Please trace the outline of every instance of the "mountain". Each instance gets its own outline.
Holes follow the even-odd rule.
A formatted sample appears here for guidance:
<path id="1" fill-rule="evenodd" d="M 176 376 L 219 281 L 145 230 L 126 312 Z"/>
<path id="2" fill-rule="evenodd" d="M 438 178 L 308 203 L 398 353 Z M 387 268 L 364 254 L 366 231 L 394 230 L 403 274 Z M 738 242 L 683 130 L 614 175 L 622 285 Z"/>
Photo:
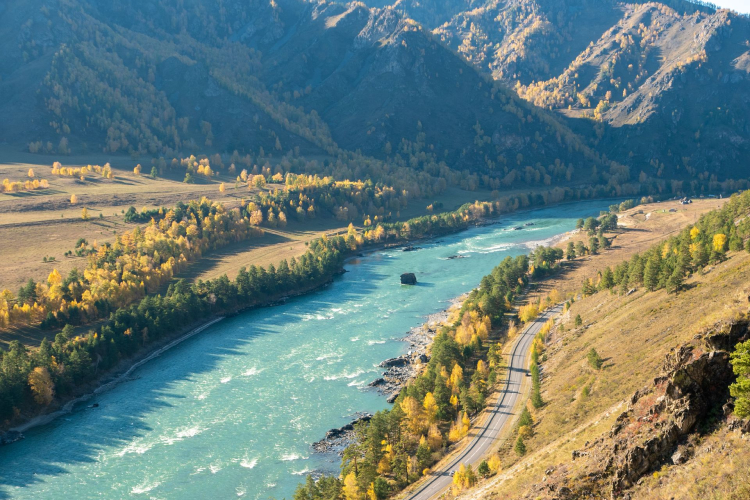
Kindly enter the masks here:
<path id="1" fill-rule="evenodd" d="M 435 35 L 481 71 L 515 89 L 521 97 L 538 106 L 557 111 L 568 119 L 567 124 L 589 140 L 589 145 L 630 168 L 639 177 L 691 180 L 713 177 L 719 179 L 748 177 L 743 161 L 748 152 L 750 133 L 748 122 L 749 102 L 750 20 L 729 11 L 680 0 L 620 3 L 613 0 L 492 0 L 468 3 L 462 0 L 435 2 L 429 10 L 416 0 L 401 0 L 393 6 L 427 26 Z M 370 0 L 370 5 L 382 5 L 381 0 Z"/>
<path id="2" fill-rule="evenodd" d="M 446 177 L 448 168 L 490 176 L 483 182 L 489 187 L 541 184 L 580 179 L 588 180 L 591 164 L 626 179 L 617 167 L 591 150 L 558 119 L 526 102 L 476 70 L 424 28 L 393 9 L 370 9 L 362 4 L 310 3 L 293 0 L 239 2 L 235 0 L 216 4 L 199 0 L 132 0 L 114 3 L 89 0 L 15 0 L 4 5 L 0 23 L 0 111 L 8 118 L 0 126 L 4 141 L 39 152 L 95 151 L 157 157 L 191 153 L 250 153 L 259 157 L 296 150 L 303 155 L 355 158 L 357 151 L 393 164 Z"/>

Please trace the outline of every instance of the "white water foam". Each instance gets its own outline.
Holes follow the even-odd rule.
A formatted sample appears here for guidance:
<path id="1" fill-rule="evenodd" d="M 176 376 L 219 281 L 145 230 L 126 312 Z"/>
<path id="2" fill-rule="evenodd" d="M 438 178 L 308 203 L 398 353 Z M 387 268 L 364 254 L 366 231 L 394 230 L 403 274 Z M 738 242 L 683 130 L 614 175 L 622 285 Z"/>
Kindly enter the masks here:
<path id="1" fill-rule="evenodd" d="M 231 381 L 232 379 L 232 377 L 230 376 L 222 378 L 221 378 L 220 382 L 223 384 L 225 384 Z"/>
<path id="2" fill-rule="evenodd" d="M 250 460 L 249 460 L 245 458 L 240 462 L 240 466 L 244 467 L 245 468 L 252 469 L 257 465 L 258 461 L 257 457 Z"/>
<path id="3" fill-rule="evenodd" d="M 256 375 L 264 371 L 266 369 L 264 368 L 259 370 L 255 366 L 243 372 L 242 375 L 247 377 Z"/>
<path id="4" fill-rule="evenodd" d="M 141 494 L 149 492 L 160 485 L 160 482 L 151 482 L 153 483 L 144 482 L 139 485 L 132 488 L 131 491 L 132 494 Z"/>
<path id="5" fill-rule="evenodd" d="M 295 453 L 286 453 L 288 454 L 283 454 L 281 458 L 279 459 L 282 461 L 293 461 L 298 460 L 302 458 L 299 454 Z"/>

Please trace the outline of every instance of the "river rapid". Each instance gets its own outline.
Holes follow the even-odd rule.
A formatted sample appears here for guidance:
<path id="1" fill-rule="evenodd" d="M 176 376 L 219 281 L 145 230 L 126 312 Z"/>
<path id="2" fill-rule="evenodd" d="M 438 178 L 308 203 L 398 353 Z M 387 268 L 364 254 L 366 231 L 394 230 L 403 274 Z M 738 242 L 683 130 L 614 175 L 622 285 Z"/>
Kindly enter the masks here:
<path id="1" fill-rule="evenodd" d="M 297 484 L 311 471 L 338 472 L 338 457 L 312 453 L 310 444 L 322 438 L 327 430 L 350 422 L 357 412 L 374 412 L 389 407 L 384 398 L 365 386 L 384 371 L 376 366 L 383 360 L 405 353 L 407 345 L 399 341 L 410 328 L 420 325 L 427 315 L 443 310 L 453 298 L 472 289 L 502 258 L 522 254 L 573 229 L 578 218 L 597 215 L 612 201 L 602 200 L 575 203 L 505 216 L 491 225 L 478 227 L 432 241 L 418 243 L 420 251 L 382 250 L 348 261 L 345 274 L 323 289 L 278 306 L 250 311 L 219 322 L 134 371 L 130 379 L 76 407 L 72 413 L 26 433 L 25 440 L 0 448 L 0 498 L 38 499 L 139 498 L 180 499 L 247 498 L 291 498 Z M 399 274 L 414 271 L 419 282 L 417 286 L 400 286 Z"/>

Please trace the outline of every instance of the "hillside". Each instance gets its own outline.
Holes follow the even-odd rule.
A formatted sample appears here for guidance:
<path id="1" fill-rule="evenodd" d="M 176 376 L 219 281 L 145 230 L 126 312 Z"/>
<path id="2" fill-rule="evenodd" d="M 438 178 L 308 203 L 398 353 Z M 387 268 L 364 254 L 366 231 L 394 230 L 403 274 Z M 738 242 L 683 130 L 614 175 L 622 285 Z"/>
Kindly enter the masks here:
<path id="1" fill-rule="evenodd" d="M 745 498 L 750 461 L 746 445 L 748 425 L 732 413 L 733 403 L 727 388 L 734 379 L 728 359 L 736 343 L 750 337 L 747 300 L 750 257 L 746 251 L 729 252 L 718 262 L 700 269 L 687 279 L 678 294 L 660 290 L 652 292 L 637 284 L 626 293 L 597 292 L 577 299 L 552 330 L 541 358 L 543 408 L 531 409 L 533 424 L 525 439 L 526 453 L 521 455 L 513 449 L 515 434 L 499 445 L 504 470 L 465 494 L 464 498 L 579 498 L 583 497 L 676 498 L 706 498 L 709 493 L 720 498 Z M 670 212 L 656 214 L 652 206 L 635 209 L 621 217 L 635 226 L 616 235 L 612 249 L 587 258 L 570 276 L 564 275 L 549 285 L 566 291 L 566 284 L 581 283 L 581 274 L 596 279 L 600 271 L 613 264 L 612 254 L 627 262 L 627 256 L 648 248 L 642 235 L 683 217 Z M 701 226 L 705 229 L 720 219 L 703 218 Z M 642 209 L 653 216 L 636 222 Z"/>

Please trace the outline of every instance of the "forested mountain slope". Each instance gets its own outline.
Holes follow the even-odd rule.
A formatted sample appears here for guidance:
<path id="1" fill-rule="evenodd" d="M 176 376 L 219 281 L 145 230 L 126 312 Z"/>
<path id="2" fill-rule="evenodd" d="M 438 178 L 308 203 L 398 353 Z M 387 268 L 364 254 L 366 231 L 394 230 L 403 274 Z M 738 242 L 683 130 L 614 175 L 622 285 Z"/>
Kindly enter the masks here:
<path id="1" fill-rule="evenodd" d="M 428 11 L 419 1 L 403 0 L 393 5 L 421 23 L 478 69 L 516 89 L 519 95 L 539 106 L 559 111 L 570 118 L 586 118 L 581 122 L 568 122 L 595 148 L 630 167 L 636 175 L 687 180 L 746 176 L 742 158 L 747 155 L 750 136 L 747 119 L 750 101 L 750 19 L 731 12 L 681 0 L 668 0 L 663 2 L 566 0 L 491 0 L 468 3 L 461 0 L 438 3 Z"/>
<path id="2" fill-rule="evenodd" d="M 36 152 L 98 151 L 168 157 L 183 152 L 249 152 L 259 156 L 271 152 L 280 155 L 296 148 L 304 155 L 336 154 L 354 150 L 437 175 L 448 165 L 494 176 L 494 188 L 519 183 L 549 185 L 553 180 L 574 181 L 576 169 L 587 180 L 592 164 L 617 174 L 619 167 L 588 150 L 568 129 L 477 72 L 418 25 L 392 10 L 370 10 L 361 4 L 309 3 L 293 0 L 212 3 L 200 0 L 151 2 L 136 0 L 114 3 L 89 0 L 15 1 L 6 5 L 0 23 L 1 110 L 7 118 L 0 126 L 5 142 L 29 145 Z"/>

